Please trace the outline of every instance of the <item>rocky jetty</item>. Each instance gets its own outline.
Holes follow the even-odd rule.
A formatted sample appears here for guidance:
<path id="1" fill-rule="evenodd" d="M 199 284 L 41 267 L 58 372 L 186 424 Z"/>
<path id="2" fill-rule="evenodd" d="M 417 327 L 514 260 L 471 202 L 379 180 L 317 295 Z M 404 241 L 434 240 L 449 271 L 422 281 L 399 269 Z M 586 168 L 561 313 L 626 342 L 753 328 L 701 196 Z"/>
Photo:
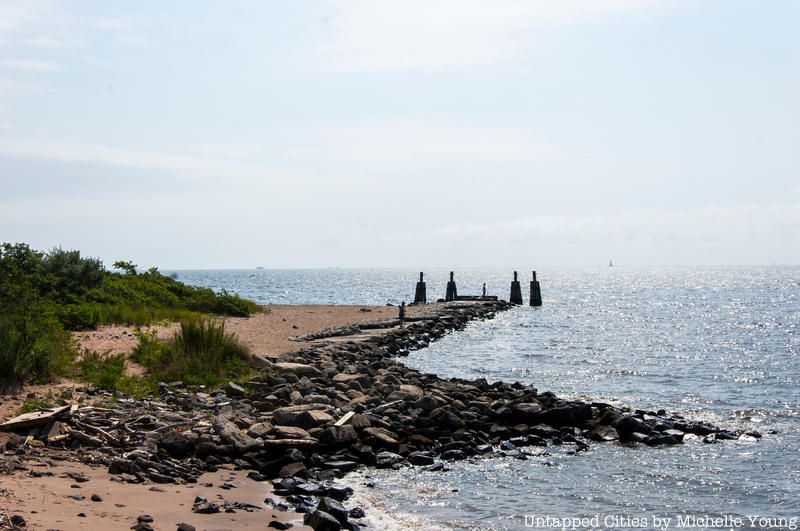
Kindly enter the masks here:
<path id="1" fill-rule="evenodd" d="M 375 322 L 317 333 L 309 345 L 294 353 L 277 358 L 259 358 L 260 376 L 242 385 L 232 383 L 220 391 L 205 393 L 176 382 L 161 384 L 158 398 L 136 401 L 122 397 L 82 408 L 64 407 L 41 414 L 35 419 L 11 420 L 0 429 L 19 432 L 2 440 L 0 466 L 5 472 L 24 467 L 26 458 L 59 449 L 78 461 L 105 466 L 115 482 L 195 483 L 200 475 L 228 463 L 249 471 L 252 478 L 272 482 L 275 494 L 286 498 L 314 529 L 357 529 L 364 512 L 357 508 L 348 511 L 342 504 L 353 490 L 331 480 L 362 466 L 389 468 L 408 466 L 441 468 L 444 462 L 501 454 L 525 458 L 552 445 L 569 445 L 574 453 L 586 450 L 594 443 L 641 444 L 650 446 L 677 445 L 695 437 L 707 443 L 760 435 L 735 433 L 661 411 L 630 411 L 604 403 L 566 400 L 523 384 L 442 378 L 405 367 L 398 358 L 478 319 L 489 319 L 510 306 L 503 301 L 433 304 L 429 313 L 407 321 L 405 328 L 392 321 Z M 213 510 L 212 504 L 198 500 L 198 512 Z M 284 502 L 268 499 L 266 503 L 276 508 Z"/>

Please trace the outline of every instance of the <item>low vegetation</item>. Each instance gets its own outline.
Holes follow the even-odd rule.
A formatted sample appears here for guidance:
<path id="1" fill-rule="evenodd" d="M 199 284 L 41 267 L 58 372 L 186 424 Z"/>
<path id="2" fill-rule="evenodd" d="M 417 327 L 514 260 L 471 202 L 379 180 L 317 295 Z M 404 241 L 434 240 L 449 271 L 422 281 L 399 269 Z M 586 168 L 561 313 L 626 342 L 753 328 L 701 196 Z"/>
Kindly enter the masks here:
<path id="1" fill-rule="evenodd" d="M 133 353 L 133 359 L 148 369 L 151 377 L 161 381 L 182 381 L 188 384 L 199 384 L 213 386 L 221 384 L 233 379 L 239 379 L 250 371 L 248 348 L 240 342 L 235 334 L 226 332 L 223 322 L 204 319 L 183 321 L 180 328 L 169 341 L 163 342 L 156 339 L 154 332 L 139 333 L 139 342 Z"/>
<path id="2" fill-rule="evenodd" d="M 165 320 L 183 320 L 187 322 L 202 322 L 201 317 L 208 314 L 224 316 L 246 316 L 259 310 L 256 304 L 231 293 L 186 285 L 152 268 L 145 272 L 139 272 L 135 264 L 123 261 L 115 262 L 112 270 L 106 269 L 100 259 L 81 257 L 80 251 L 67 251 L 57 248 L 47 252 L 33 250 L 27 244 L 4 244 L 0 248 L 0 390 L 29 381 L 48 381 L 71 370 L 76 354 L 71 343 L 69 331 L 95 328 L 104 324 L 123 324 L 142 325 Z M 93 359 L 84 357 L 80 369 L 91 379 L 104 379 L 109 383 L 119 371 L 114 368 L 125 360 Z M 101 364 L 105 367 L 95 370 L 90 368 L 91 363 Z"/>

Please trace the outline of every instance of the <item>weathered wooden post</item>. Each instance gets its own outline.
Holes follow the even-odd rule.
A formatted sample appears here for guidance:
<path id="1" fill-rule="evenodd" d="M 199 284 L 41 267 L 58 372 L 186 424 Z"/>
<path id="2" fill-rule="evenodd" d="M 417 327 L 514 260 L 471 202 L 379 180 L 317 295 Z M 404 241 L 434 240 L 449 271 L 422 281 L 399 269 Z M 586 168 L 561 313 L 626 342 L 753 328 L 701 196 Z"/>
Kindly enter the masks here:
<path id="1" fill-rule="evenodd" d="M 518 272 L 514 270 L 514 278 L 511 284 L 511 288 L 509 301 L 511 304 L 522 305 L 523 303 L 520 281 L 519 283 L 518 278 Z"/>
<path id="2" fill-rule="evenodd" d="M 416 285 L 414 304 L 426 304 L 427 301 L 426 296 L 426 284 L 423 280 L 423 272 L 420 272 L 419 276 L 419 280 Z"/>
<path id="3" fill-rule="evenodd" d="M 540 283 L 536 279 L 536 273 L 534 270 L 532 273 L 532 280 L 530 283 L 530 306 L 542 306 L 542 300 L 541 296 Z"/>
<path id="4" fill-rule="evenodd" d="M 454 301 L 457 297 L 457 291 L 456 284 L 454 280 L 454 272 L 450 271 L 450 279 L 446 287 L 446 292 L 445 301 Z"/>

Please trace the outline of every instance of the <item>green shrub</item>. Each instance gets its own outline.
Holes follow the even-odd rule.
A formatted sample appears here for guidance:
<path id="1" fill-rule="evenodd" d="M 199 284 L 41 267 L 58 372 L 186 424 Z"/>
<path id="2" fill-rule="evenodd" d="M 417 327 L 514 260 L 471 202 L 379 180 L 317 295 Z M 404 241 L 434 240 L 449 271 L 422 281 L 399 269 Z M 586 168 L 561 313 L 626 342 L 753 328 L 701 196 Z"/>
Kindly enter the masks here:
<path id="1" fill-rule="evenodd" d="M 27 380 L 47 381 L 67 371 L 74 355 L 67 330 L 93 329 L 102 324 L 124 324 L 141 325 L 168 320 L 183 320 L 196 322 L 204 314 L 245 316 L 261 310 L 255 303 L 224 291 L 217 293 L 210 289 L 188 286 L 151 268 L 143 273 L 137 273 L 135 264 L 121 260 L 113 265 L 125 273 L 107 271 L 99 259 L 80 256 L 80 252 L 57 248 L 45 253 L 31 249 L 28 245 L 4 243 L 0 247 L 0 368 L 0 390 L 23 383 Z M 214 358 L 217 354 L 200 353 L 191 362 L 179 356 L 172 362 L 177 367 L 196 365 L 201 370 L 204 366 L 203 356 Z M 225 362 L 235 366 L 235 356 Z M 123 377 L 117 384 L 126 384 Z M 206 335 L 215 333 L 206 329 Z M 198 380 L 212 379 L 204 376 Z"/>
<path id="2" fill-rule="evenodd" d="M 217 293 L 210 289 L 185 285 L 177 280 L 161 274 L 155 267 L 141 274 L 137 273 L 135 264 L 124 261 L 116 261 L 113 266 L 125 273 L 107 271 L 97 258 L 81 257 L 80 251 L 67 251 L 57 248 L 45 253 L 33 250 L 25 244 L 7 244 L 0 247 L 0 298 L 8 287 L 23 284 L 30 287 L 42 300 L 52 303 L 56 309 L 56 316 L 67 330 L 93 329 L 102 324 L 147 324 L 161 320 L 179 320 L 199 317 L 203 314 L 246 316 L 261 310 L 256 304 L 237 295 L 224 291 Z"/>
<path id="3" fill-rule="evenodd" d="M 153 377 L 161 381 L 175 381 L 180 380 L 190 384 L 217 385 L 251 372 L 248 348 L 240 342 L 235 334 L 226 332 L 223 322 L 204 319 L 183 320 L 180 328 L 169 341 L 163 342 L 157 340 L 154 332 L 138 333 L 139 342 L 133 353 L 133 359 L 148 369 Z"/>
<path id="4" fill-rule="evenodd" d="M 54 313 L 52 304 L 42 301 L 30 287 L 23 285 L 6 287 L 5 292 L 0 295 L 0 381 L 0 390 L 22 385 L 29 378 L 39 382 L 48 382 L 67 371 L 74 354 L 69 335 L 63 329 Z"/>
<path id="5" fill-rule="evenodd" d="M 96 387 L 111 391 L 116 390 L 124 376 L 125 362 L 125 354 L 113 355 L 102 355 L 92 351 L 86 351 L 78 365 L 81 378 L 90 383 Z"/>

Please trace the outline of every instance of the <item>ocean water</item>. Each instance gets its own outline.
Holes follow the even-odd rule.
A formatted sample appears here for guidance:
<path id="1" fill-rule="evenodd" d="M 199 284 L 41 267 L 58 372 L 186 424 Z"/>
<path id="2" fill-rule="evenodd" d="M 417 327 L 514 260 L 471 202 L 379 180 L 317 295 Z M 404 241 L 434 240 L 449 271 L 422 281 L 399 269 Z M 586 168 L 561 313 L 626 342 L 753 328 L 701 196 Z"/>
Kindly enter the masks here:
<path id="1" fill-rule="evenodd" d="M 593 528 L 621 529 L 798 528 L 800 521 L 800 267 L 767 267 L 637 268 L 629 267 L 565 268 L 539 271 L 544 303 L 542 308 L 520 307 L 500 314 L 493 320 L 473 323 L 403 360 L 410 366 L 442 376 L 523 382 L 563 396 L 606 401 L 641 409 L 661 409 L 735 429 L 760 431 L 764 437 L 714 444 L 691 441 L 678 447 L 655 448 L 593 443 L 589 451 L 575 454 L 569 446 L 549 447 L 541 455 L 470 460 L 449 465 L 444 473 L 415 470 L 359 472 L 348 479 L 357 486 L 356 501 L 366 506 L 377 529 L 530 529 Z M 261 303 L 393 304 L 412 300 L 418 272 L 405 270 L 332 270 L 178 271 L 179 278 L 188 283 L 236 291 Z M 510 270 L 468 270 L 455 272 L 460 294 L 479 293 L 484 282 L 489 293 L 508 298 Z M 448 271 L 428 271 L 428 300 L 443 296 Z M 529 273 L 521 276 L 525 292 Z"/>

